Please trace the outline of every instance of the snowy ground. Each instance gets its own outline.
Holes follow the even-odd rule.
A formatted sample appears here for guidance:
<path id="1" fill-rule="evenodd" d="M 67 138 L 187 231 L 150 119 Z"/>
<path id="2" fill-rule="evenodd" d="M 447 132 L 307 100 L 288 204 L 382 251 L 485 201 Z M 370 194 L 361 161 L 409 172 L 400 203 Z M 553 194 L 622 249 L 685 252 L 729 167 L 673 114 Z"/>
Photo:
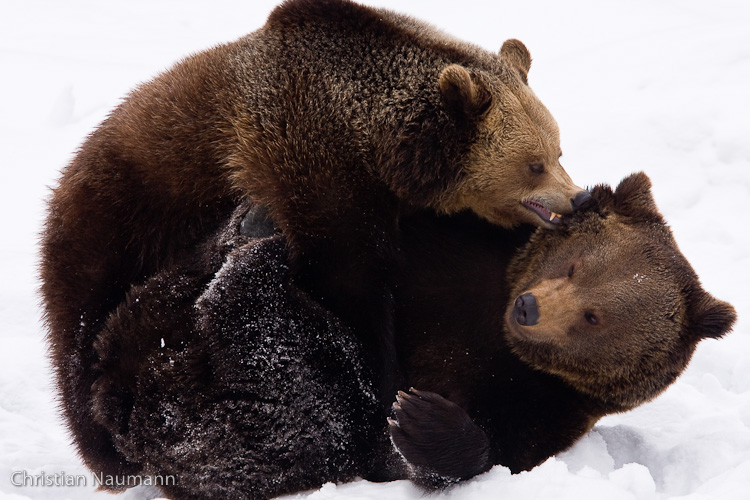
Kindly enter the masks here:
<path id="1" fill-rule="evenodd" d="M 685 0 L 601 2 L 594 0 L 508 2 L 467 0 L 461 2 L 372 0 L 364 3 L 387 6 L 427 20 L 455 35 L 495 51 L 510 36 L 524 40 L 535 58 L 529 82 L 559 121 L 563 136 L 564 164 L 577 184 L 615 183 L 633 170 L 645 170 L 653 180 L 656 199 L 684 252 L 711 293 L 736 305 L 740 318 L 734 332 L 721 341 L 704 341 L 685 375 L 659 399 L 635 411 L 605 419 L 577 446 L 530 472 L 514 476 L 501 467 L 433 499 L 698 499 L 747 500 L 750 496 L 750 237 L 744 218 L 750 204 L 750 4 L 741 0 Z M 10 472 L 87 474 L 75 455 L 56 412 L 36 293 L 36 241 L 48 189 L 82 140 L 128 90 L 186 54 L 237 37 L 261 26 L 274 1 L 29 0 L 3 2 L 0 7 L 0 214 L 2 224 L 0 258 L 0 499 L 110 499 L 88 487 L 14 487 Z M 378 485 L 360 481 L 346 485 L 326 485 L 317 491 L 294 497 L 314 500 L 345 499 L 421 499 L 423 495 L 406 481 Z"/>

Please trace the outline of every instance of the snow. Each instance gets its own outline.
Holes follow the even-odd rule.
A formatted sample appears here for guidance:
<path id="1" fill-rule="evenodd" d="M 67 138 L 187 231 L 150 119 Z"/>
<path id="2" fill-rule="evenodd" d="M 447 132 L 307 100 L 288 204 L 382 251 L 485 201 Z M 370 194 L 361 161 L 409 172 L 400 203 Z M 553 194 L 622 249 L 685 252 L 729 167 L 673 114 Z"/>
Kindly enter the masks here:
<path id="1" fill-rule="evenodd" d="M 711 293 L 734 304 L 740 316 L 734 332 L 720 341 L 703 341 L 686 373 L 662 397 L 634 411 L 602 420 L 579 444 L 528 473 L 512 475 L 502 466 L 432 498 L 461 499 L 517 498 L 735 500 L 750 498 L 750 258 L 750 232 L 744 227 L 750 192 L 750 4 L 738 0 L 597 1 L 593 0 L 503 2 L 422 0 L 407 2 L 372 0 L 364 3 L 391 8 L 430 21 L 453 35 L 497 51 L 505 38 L 521 38 L 535 57 L 529 82 L 561 124 L 565 167 L 578 184 L 615 183 L 632 171 L 643 170 L 652 178 L 656 200 L 682 249 Z M 0 257 L 0 499 L 113 498 L 94 490 L 93 481 L 74 453 L 56 409 L 36 291 L 36 241 L 44 215 L 44 198 L 78 145 L 127 91 L 188 54 L 259 28 L 275 2 L 266 1 L 88 0 L 3 2 L 0 12 L 0 217 L 3 223 Z M 315 491 L 289 497 L 313 500 L 358 499 L 421 499 L 422 493 L 406 481 L 378 484 L 361 481 L 342 485 L 327 484 Z M 11 470 L 37 474 L 88 475 L 87 487 L 15 487 L 11 481 Z M 122 497 L 149 496 L 144 490 Z"/>

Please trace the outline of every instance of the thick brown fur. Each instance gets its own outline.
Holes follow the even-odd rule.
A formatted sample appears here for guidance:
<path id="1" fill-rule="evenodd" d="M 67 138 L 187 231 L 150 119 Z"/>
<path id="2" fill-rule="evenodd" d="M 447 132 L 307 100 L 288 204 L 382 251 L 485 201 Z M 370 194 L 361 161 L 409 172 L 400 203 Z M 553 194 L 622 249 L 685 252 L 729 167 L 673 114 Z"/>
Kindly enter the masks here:
<path id="1" fill-rule="evenodd" d="M 93 421 L 89 403 L 94 337 L 130 289 L 171 264 L 217 226 L 239 200 L 249 196 L 266 207 L 285 235 L 296 279 L 314 296 L 360 332 L 385 376 L 397 373 L 386 364 L 394 362 L 388 272 L 398 252 L 398 217 L 401 212 L 424 206 L 448 213 L 469 209 L 493 223 L 509 227 L 522 221 L 550 226 L 551 212 L 568 213 L 578 191 L 559 163 L 559 134 L 553 118 L 526 84 L 531 59 L 522 43 L 508 40 L 498 55 L 456 40 L 410 18 L 340 0 L 294 0 L 277 7 L 263 28 L 237 41 L 194 55 L 134 91 L 88 138 L 62 176 L 51 199 L 41 247 L 42 290 L 51 349 L 65 415 L 74 437 L 87 440 L 87 465 L 94 470 L 116 473 L 128 469 L 127 462 L 107 463 L 111 448 L 107 435 Z M 534 210 L 521 203 L 532 199 Z"/>
<path id="2" fill-rule="evenodd" d="M 435 487 L 474 475 L 499 462 L 515 472 L 532 468 L 550 456 L 568 448 L 605 414 L 629 410 L 658 396 L 685 369 L 700 339 L 720 337 L 729 331 L 737 316 L 732 306 L 704 292 L 694 271 L 681 253 L 652 198 L 649 178 L 642 173 L 625 178 L 614 192 L 607 185 L 594 188 L 591 206 L 568 219 L 558 231 L 539 229 L 514 255 L 508 254 L 507 236 L 477 220 L 413 219 L 404 231 L 409 264 L 396 297 L 399 348 L 409 383 L 418 389 L 400 394 L 391 428 L 392 439 L 411 467 L 412 480 Z M 535 296 L 535 319 L 529 322 L 518 297 Z"/>
<path id="3" fill-rule="evenodd" d="M 627 410 L 648 400 L 669 384 L 683 371 L 699 339 L 719 337 L 729 330 L 736 317 L 731 305 L 715 299 L 702 289 L 697 276 L 680 252 L 651 195 L 649 178 L 643 173 L 627 177 L 613 193 L 608 187 L 600 187 L 593 192 L 601 217 L 572 223 L 559 238 L 559 247 L 515 263 L 513 296 L 531 292 L 536 298 L 540 318 L 535 326 L 522 326 L 513 320 L 510 308 L 506 316 L 512 346 L 520 357 L 537 368 L 557 374 L 580 391 L 604 401 L 611 407 Z"/>
<path id="4" fill-rule="evenodd" d="M 97 423 L 106 429 L 119 452 L 144 474 L 175 475 L 178 484 L 163 489 L 174 500 L 212 498 L 261 499 L 357 477 L 373 480 L 411 479 L 425 488 L 442 488 L 501 464 L 516 472 L 529 469 L 572 445 L 606 414 L 630 409 L 657 396 L 684 370 L 699 340 L 725 335 L 735 320 L 734 308 L 704 292 L 655 207 L 645 174 L 636 174 L 623 181 L 615 192 L 605 185 L 594 189 L 592 202 L 556 231 L 526 228 L 511 231 L 493 226 L 469 213 L 446 217 L 427 210 L 402 218 L 404 258 L 396 273 L 395 299 L 398 354 L 406 376 L 388 425 L 375 398 L 377 368 L 363 352 L 360 337 L 293 283 L 282 235 L 274 234 L 258 211 L 241 205 L 222 231 L 194 254 L 132 289 L 97 337 L 93 403 Z M 537 325 L 519 325 L 516 296 L 539 292 Z M 570 319 L 574 310 L 585 321 L 589 303 L 600 317 L 597 326 Z M 386 439 L 388 430 L 400 458 Z"/>

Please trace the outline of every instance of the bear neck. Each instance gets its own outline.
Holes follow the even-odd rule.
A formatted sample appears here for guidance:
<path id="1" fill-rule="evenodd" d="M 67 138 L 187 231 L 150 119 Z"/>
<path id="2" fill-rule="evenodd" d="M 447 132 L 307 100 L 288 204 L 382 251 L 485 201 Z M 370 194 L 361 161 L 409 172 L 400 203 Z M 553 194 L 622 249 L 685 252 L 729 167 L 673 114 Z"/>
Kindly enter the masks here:
<path id="1" fill-rule="evenodd" d="M 635 368 L 626 374 L 619 376 L 594 375 L 590 374 L 577 376 L 569 373 L 557 374 L 563 381 L 581 393 L 598 402 L 605 414 L 626 412 L 652 400 L 666 390 L 677 378 L 686 366 L 690 356 L 689 352 L 678 349 L 667 363 L 670 368 L 665 370 L 665 365 L 660 363 L 655 366 Z"/>
<path id="2" fill-rule="evenodd" d="M 447 114 L 439 88 L 440 72 L 451 63 L 499 73 L 501 66 L 499 57 L 480 48 L 453 38 L 426 24 L 405 16 L 348 2 L 287 2 L 274 11 L 263 31 L 268 40 L 260 55 L 255 47 L 253 57 L 277 61 L 275 74 L 269 77 L 269 85 L 282 90 L 281 99 L 288 100 L 278 82 L 295 88 L 291 101 L 301 98 L 315 106 L 308 109 L 315 116 L 321 116 L 313 126 L 324 128 L 321 138 L 347 143 L 345 148 L 318 143 L 333 155 L 347 155 L 335 165 L 359 176 L 368 175 L 374 182 L 384 185 L 402 201 L 421 207 L 436 207 L 439 196 L 454 187 L 461 177 L 462 161 L 475 126 L 457 121 Z M 353 190 L 348 174 L 332 180 L 336 190 Z M 360 189 L 347 198 L 356 198 L 372 186 L 363 182 Z M 279 99 L 279 92 L 271 92 L 270 99 Z"/>

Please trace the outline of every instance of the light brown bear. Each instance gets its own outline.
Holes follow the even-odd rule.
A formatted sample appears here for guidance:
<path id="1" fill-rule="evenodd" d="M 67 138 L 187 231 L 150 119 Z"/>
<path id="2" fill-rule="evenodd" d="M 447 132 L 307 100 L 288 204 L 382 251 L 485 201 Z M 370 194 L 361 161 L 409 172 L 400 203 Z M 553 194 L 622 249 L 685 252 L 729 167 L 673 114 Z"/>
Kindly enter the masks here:
<path id="1" fill-rule="evenodd" d="M 528 50 L 517 40 L 506 41 L 498 55 L 452 38 L 414 19 L 344 0 L 292 0 L 275 9 L 263 27 L 241 39 L 192 56 L 133 92 L 88 138 L 54 189 L 42 242 L 42 289 L 51 348 L 67 422 L 75 435 L 88 435 L 87 464 L 97 472 L 127 472 L 126 462 L 107 463 L 111 439 L 93 421 L 89 407 L 94 337 L 129 290 L 183 255 L 221 222 L 244 196 L 266 206 L 285 236 L 296 281 L 359 333 L 374 364 L 382 368 L 383 394 L 392 394 L 395 373 L 389 271 L 399 252 L 398 216 L 417 208 L 431 207 L 442 214 L 470 210 L 492 223 L 507 227 L 524 222 L 550 227 L 590 196 L 572 183 L 558 161 L 561 152 L 557 124 L 526 83 L 531 60 Z"/>

